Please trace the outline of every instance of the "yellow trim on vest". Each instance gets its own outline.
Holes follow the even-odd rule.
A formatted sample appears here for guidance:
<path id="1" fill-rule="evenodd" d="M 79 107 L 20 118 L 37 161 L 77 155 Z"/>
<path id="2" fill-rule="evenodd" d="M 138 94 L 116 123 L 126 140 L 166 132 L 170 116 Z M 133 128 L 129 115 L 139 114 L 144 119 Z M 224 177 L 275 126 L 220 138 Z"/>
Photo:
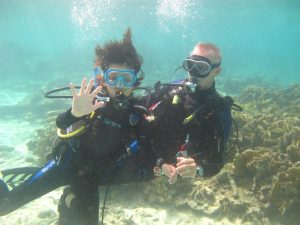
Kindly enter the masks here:
<path id="1" fill-rule="evenodd" d="M 81 126 L 75 130 L 69 133 L 64 133 L 64 131 L 62 129 L 58 128 L 57 130 L 57 134 L 60 138 L 64 139 L 73 137 L 79 134 L 85 130 L 86 126 L 87 125 L 83 125 Z M 95 115 L 95 111 L 93 111 L 90 116 L 90 117 L 88 118 L 93 119 Z"/>
<path id="2" fill-rule="evenodd" d="M 181 101 L 180 97 L 178 95 L 174 95 L 173 99 L 172 100 L 172 104 L 174 104 L 175 105 L 180 103 Z"/>
<path id="3" fill-rule="evenodd" d="M 195 113 L 192 114 L 186 118 L 184 119 L 183 124 L 184 125 L 185 125 L 194 119 Z"/>

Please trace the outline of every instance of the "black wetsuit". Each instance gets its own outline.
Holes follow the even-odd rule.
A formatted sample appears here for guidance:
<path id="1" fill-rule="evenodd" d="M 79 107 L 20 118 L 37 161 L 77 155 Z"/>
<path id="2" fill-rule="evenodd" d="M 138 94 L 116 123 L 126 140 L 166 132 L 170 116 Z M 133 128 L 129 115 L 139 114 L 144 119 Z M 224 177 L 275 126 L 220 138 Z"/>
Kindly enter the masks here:
<path id="1" fill-rule="evenodd" d="M 176 155 L 184 143 L 189 157 L 194 158 L 196 163 L 201 166 L 204 171 L 203 176 L 211 176 L 219 172 L 224 163 L 223 158 L 232 121 L 231 112 L 231 108 L 233 101 L 231 97 L 221 97 L 217 92 L 214 86 L 207 90 L 202 91 L 197 88 L 195 93 L 188 91 L 181 86 L 172 86 L 158 87 L 152 97 L 152 103 L 154 106 L 151 111 L 154 117 L 152 118 L 151 127 L 153 138 L 153 145 L 155 151 L 162 161 L 171 164 L 176 164 Z M 183 124 L 185 119 L 194 113 L 194 118 L 185 124 Z M 179 82 L 183 84 L 187 81 L 183 80 Z M 177 102 L 172 103 L 175 97 Z"/>
<path id="2" fill-rule="evenodd" d="M 110 102 L 104 108 L 97 110 L 94 119 L 90 119 L 86 116 L 81 118 L 76 118 L 71 114 L 71 110 L 66 111 L 57 117 L 57 127 L 64 130 L 78 121 L 82 121 L 86 120 L 87 127 L 85 132 L 79 136 L 65 140 L 58 140 L 52 153 L 52 157 L 45 165 L 42 169 L 16 188 L 6 194 L 4 198 L 0 199 L 0 214 L 4 215 L 37 198 L 63 185 L 71 185 L 64 190 L 59 205 L 59 225 L 94 225 L 98 224 L 99 216 L 99 199 L 98 186 L 102 185 L 122 183 L 145 180 L 151 178 L 154 159 L 150 159 L 154 155 L 148 149 L 148 141 L 145 137 L 145 125 L 143 113 L 140 107 L 136 107 L 134 99 L 132 99 L 127 109 L 115 110 Z M 138 149 L 136 153 L 129 156 L 126 153 L 126 147 L 136 140 L 138 143 Z M 69 206 L 66 203 L 66 198 L 68 195 L 74 197 Z"/>

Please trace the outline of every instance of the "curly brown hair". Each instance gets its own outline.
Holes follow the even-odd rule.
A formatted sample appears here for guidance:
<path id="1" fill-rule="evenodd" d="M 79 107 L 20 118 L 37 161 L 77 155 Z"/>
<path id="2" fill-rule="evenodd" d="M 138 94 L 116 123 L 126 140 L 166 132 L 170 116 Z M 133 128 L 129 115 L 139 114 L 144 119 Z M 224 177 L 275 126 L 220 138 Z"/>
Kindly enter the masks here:
<path id="1" fill-rule="evenodd" d="M 101 64 L 100 65 L 103 71 L 105 71 L 109 66 L 110 65 L 115 63 L 118 64 L 125 64 L 129 67 L 133 68 L 137 74 L 140 71 L 141 67 L 142 60 L 141 59 L 132 43 L 131 37 L 132 37 L 131 29 L 129 28 L 128 28 L 123 35 L 123 40 L 117 41 L 118 40 L 113 40 L 106 43 L 102 46 L 98 45 L 96 46 L 95 51 L 96 57 L 97 57 L 101 60 Z"/>

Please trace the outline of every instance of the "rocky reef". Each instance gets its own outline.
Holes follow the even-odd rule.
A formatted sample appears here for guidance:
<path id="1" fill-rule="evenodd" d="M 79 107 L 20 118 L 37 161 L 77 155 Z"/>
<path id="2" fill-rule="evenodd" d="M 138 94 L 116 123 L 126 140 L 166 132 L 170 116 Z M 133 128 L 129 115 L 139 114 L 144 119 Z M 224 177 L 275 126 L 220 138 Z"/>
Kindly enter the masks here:
<path id="1" fill-rule="evenodd" d="M 235 118 L 241 129 L 241 133 L 238 152 L 233 161 L 233 174 L 237 184 L 252 191 L 256 200 L 260 205 L 261 211 L 268 217 L 275 216 L 277 221 L 284 221 L 289 224 L 297 224 L 300 218 L 300 216 L 297 210 L 300 206 L 300 120 L 299 116 L 300 108 L 300 84 L 295 84 L 283 89 L 274 90 L 250 86 L 240 95 L 239 100 L 245 108 L 244 112 L 234 114 Z"/>

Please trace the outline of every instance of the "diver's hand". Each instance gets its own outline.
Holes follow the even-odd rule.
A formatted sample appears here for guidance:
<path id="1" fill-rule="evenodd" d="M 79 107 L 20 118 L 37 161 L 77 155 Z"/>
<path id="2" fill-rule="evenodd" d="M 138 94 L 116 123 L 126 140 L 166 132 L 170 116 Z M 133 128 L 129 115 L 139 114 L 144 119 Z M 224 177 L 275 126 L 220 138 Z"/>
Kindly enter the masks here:
<path id="1" fill-rule="evenodd" d="M 169 184 L 174 184 L 177 180 L 177 175 L 176 168 L 172 165 L 164 163 L 162 166 L 162 173 L 168 177 L 169 178 L 168 180 Z"/>
<path id="2" fill-rule="evenodd" d="M 195 178 L 196 176 L 197 170 L 197 166 L 193 158 L 177 157 L 177 161 L 176 168 L 178 174 L 184 178 Z"/>
<path id="3" fill-rule="evenodd" d="M 71 114 L 76 117 L 81 117 L 85 115 L 87 115 L 99 108 L 104 106 L 105 104 L 104 102 L 100 102 L 94 101 L 95 98 L 97 94 L 101 91 L 102 87 L 100 86 L 98 87 L 91 93 L 92 88 L 94 83 L 94 79 L 91 79 L 88 84 L 87 86 L 86 83 L 86 78 L 83 78 L 81 86 L 81 87 L 78 94 L 76 91 L 73 83 L 70 83 L 70 88 L 72 93 L 73 99 L 72 105 Z"/>

